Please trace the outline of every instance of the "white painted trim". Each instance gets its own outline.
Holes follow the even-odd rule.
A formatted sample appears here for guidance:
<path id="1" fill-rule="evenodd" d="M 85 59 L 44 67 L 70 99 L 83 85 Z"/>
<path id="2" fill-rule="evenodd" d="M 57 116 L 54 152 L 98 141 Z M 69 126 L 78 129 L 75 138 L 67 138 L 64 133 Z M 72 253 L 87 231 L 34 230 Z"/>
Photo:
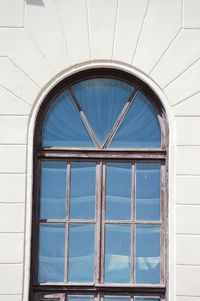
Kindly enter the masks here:
<path id="1" fill-rule="evenodd" d="M 24 256 L 23 295 L 23 301 L 28 301 L 29 297 L 30 262 L 31 238 L 32 201 L 32 190 L 33 178 L 32 174 L 33 166 L 33 139 L 35 126 L 35 122 L 40 106 L 47 95 L 61 80 L 71 75 L 81 71 L 93 68 L 114 68 L 134 75 L 146 83 L 157 95 L 161 101 L 166 111 L 168 120 L 170 134 L 169 147 L 169 242 L 170 240 L 169 249 L 169 300 L 175 300 L 176 276 L 176 269 L 175 271 L 176 263 L 175 259 L 176 249 L 176 244 L 175 235 L 176 231 L 175 226 L 175 181 L 175 158 L 176 132 L 175 121 L 172 107 L 167 97 L 164 92 L 151 77 L 130 65 L 114 61 L 104 61 L 100 60 L 98 61 L 94 61 L 82 63 L 69 68 L 56 75 L 52 79 L 40 92 L 32 108 L 29 122 L 27 142 L 27 172 L 26 191 L 25 238 Z"/>

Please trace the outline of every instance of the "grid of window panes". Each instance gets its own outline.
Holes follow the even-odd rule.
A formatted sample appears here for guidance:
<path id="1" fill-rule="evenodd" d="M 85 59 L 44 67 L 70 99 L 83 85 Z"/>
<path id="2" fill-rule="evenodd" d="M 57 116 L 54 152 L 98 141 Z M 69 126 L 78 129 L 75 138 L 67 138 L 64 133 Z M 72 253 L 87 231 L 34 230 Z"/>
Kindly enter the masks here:
<path id="1" fill-rule="evenodd" d="M 92 284 L 97 283 L 120 284 L 161 284 L 161 278 L 161 211 L 161 162 L 121 162 L 113 160 L 85 161 L 71 161 L 41 160 L 40 203 L 39 251 L 38 266 L 38 283 L 73 283 Z M 142 297 L 135 297 L 135 301 L 143 301 Z M 78 300 L 68 296 L 69 301 Z M 105 301 L 109 301 L 111 297 L 104 297 Z M 148 297 L 145 301 L 151 301 Z M 153 301 L 158 301 L 154 297 Z"/>

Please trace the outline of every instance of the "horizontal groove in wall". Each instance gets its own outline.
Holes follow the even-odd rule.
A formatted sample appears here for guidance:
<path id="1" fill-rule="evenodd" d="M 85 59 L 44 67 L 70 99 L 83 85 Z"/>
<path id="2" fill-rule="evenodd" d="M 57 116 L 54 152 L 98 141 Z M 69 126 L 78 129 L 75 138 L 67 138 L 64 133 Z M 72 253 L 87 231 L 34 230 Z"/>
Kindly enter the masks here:
<path id="1" fill-rule="evenodd" d="M 176 233 L 176 236 L 200 236 L 200 232 L 199 234 L 195 233 Z"/>
<path id="2" fill-rule="evenodd" d="M 186 206 L 195 207 L 199 207 L 200 205 L 200 204 L 186 204 L 182 203 L 184 204 L 176 202 L 176 206 Z"/>
<path id="3" fill-rule="evenodd" d="M 200 264 L 188 264 L 176 263 L 176 267 L 180 266 L 185 267 L 198 267 L 199 269 L 200 265 Z"/>

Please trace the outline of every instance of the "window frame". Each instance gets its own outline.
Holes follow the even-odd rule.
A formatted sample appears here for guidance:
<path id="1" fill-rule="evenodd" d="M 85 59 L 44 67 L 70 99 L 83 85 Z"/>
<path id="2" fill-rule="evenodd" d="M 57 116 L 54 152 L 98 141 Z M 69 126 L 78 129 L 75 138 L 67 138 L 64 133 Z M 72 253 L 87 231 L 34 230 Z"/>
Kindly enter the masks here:
<path id="1" fill-rule="evenodd" d="M 120 70 L 108 68 L 94 68 L 96 69 L 85 70 L 70 76 L 62 81 L 55 87 L 48 94 L 41 105 L 36 121 L 34 140 L 34 167 L 33 172 L 34 176 L 33 187 L 33 205 L 32 228 L 31 257 L 30 297 L 30 300 L 34 300 L 34 296 L 35 292 L 43 292 L 49 294 L 60 294 L 60 300 L 64 301 L 64 293 L 72 294 L 76 292 L 78 294 L 98 294 L 98 300 L 100 301 L 102 294 L 109 295 L 109 294 L 116 295 L 133 295 L 138 294 L 142 296 L 160 296 L 161 301 L 168 301 L 168 138 L 168 126 L 165 111 L 158 97 L 147 84 L 130 74 Z M 117 162 L 121 161 L 132 162 L 161 162 L 161 226 L 161 284 L 140 284 L 103 284 L 99 283 L 94 285 L 80 284 L 57 284 L 53 283 L 41 284 L 37 283 L 38 242 L 39 232 L 39 212 L 40 198 L 39 194 L 40 188 L 40 164 L 41 160 L 87 161 L 99 161 L 104 162 L 113 160 Z M 67 88 L 81 81 L 98 77 L 107 78 L 111 78 L 124 81 L 138 89 L 148 98 L 158 113 L 161 131 L 161 148 L 151 149 L 84 149 L 61 147 L 42 148 L 42 128 L 47 111 L 58 95 Z M 96 232 L 102 233 L 99 226 Z M 99 185 L 102 179 L 98 179 Z"/>

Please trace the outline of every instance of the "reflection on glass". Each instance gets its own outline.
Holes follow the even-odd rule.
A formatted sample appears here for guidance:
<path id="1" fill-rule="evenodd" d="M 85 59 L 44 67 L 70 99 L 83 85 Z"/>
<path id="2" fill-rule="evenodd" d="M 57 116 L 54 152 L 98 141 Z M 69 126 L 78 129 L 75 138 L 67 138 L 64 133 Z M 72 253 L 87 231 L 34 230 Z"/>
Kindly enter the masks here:
<path id="1" fill-rule="evenodd" d="M 73 162 L 71 165 L 71 186 L 70 209 L 70 219 L 95 219 L 95 201 L 96 171 L 96 164 L 92 162 L 92 163 L 86 162 L 88 163 Z"/>
<path id="2" fill-rule="evenodd" d="M 136 164 L 136 220 L 160 220 L 160 163 L 142 163 L 140 164 Z"/>
<path id="3" fill-rule="evenodd" d="M 112 295 L 114 296 L 104 296 L 104 301 L 130 301 L 131 300 L 129 296 L 116 296 Z"/>
<path id="4" fill-rule="evenodd" d="M 39 253 L 38 282 L 64 282 L 64 267 L 65 245 L 65 224 L 42 224 L 40 225 L 39 248 Z"/>
<path id="5" fill-rule="evenodd" d="M 130 219 L 131 213 L 131 164 L 127 163 L 108 163 L 106 170 L 106 219 L 109 220 Z"/>
<path id="6" fill-rule="evenodd" d="M 135 260 L 136 264 L 135 276 L 136 278 L 136 283 L 143 283 L 156 284 L 160 283 L 160 226 L 154 225 L 136 225 L 136 256 Z"/>
<path id="7" fill-rule="evenodd" d="M 77 84 L 73 88 L 73 90 L 81 107 L 93 129 L 101 145 L 102 144 L 111 130 L 118 117 L 122 110 L 125 104 L 130 96 L 133 89 L 131 86 L 124 82 L 119 81 L 114 79 L 104 78 L 99 78 L 95 79 L 90 79 Z"/>
<path id="8" fill-rule="evenodd" d="M 92 301 L 94 300 L 94 296 L 88 295 L 68 295 L 66 299 L 66 301 Z"/>
<path id="9" fill-rule="evenodd" d="M 66 162 L 57 162 L 43 161 L 41 165 L 41 177 L 40 200 L 40 219 L 48 219 L 65 218 L 66 216 Z"/>
<path id="10" fill-rule="evenodd" d="M 112 148 L 160 148 L 161 144 L 161 136 L 160 125 L 158 119 L 157 113 L 150 102 L 143 94 L 139 92 L 135 100 L 129 110 L 123 121 L 110 144 L 111 149 Z"/>
<path id="11" fill-rule="evenodd" d="M 69 232 L 69 259 L 68 282 L 93 282 L 94 274 L 94 225 L 88 224 L 90 225 L 76 224 L 71 224 Z"/>
<path id="12" fill-rule="evenodd" d="M 63 92 L 63 93 L 59 95 L 52 105 L 50 107 L 46 116 L 43 127 L 42 134 L 42 143 L 44 147 L 58 146 L 79 147 L 95 147 L 80 117 L 79 113 L 76 109 L 72 102 L 70 97 L 67 92 Z"/>
<path id="13" fill-rule="evenodd" d="M 148 297 L 144 296 L 146 297 L 135 297 L 135 299 L 133 300 L 138 301 L 160 301 L 160 298 L 158 297 Z"/>
<path id="14" fill-rule="evenodd" d="M 106 225 L 105 254 L 105 282 L 114 283 L 130 283 L 130 225 Z"/>

